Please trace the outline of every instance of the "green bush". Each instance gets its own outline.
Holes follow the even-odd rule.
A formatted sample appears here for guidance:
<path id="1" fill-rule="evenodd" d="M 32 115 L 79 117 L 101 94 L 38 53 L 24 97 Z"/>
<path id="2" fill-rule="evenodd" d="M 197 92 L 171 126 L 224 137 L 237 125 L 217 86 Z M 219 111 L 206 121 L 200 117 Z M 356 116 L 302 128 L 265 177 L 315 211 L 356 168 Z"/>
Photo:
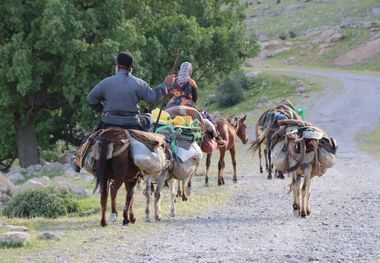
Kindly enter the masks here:
<path id="1" fill-rule="evenodd" d="M 65 190 L 57 190 L 53 188 L 46 188 L 42 189 L 31 189 L 19 194 L 13 199 L 7 203 L 3 210 L 3 214 L 8 217 L 18 217 L 22 218 L 41 217 L 54 218 L 72 213 L 78 212 L 78 204 L 76 196 L 71 191 Z"/>
<path id="2" fill-rule="evenodd" d="M 243 72 L 239 71 L 233 73 L 223 80 L 217 89 L 217 94 L 215 100 L 219 106 L 225 107 L 232 106 L 242 101 L 244 97 L 244 91 L 248 86 L 248 81 Z"/>
<path id="3" fill-rule="evenodd" d="M 296 38 L 297 35 L 296 34 L 294 31 L 289 31 L 288 33 L 290 38 Z"/>

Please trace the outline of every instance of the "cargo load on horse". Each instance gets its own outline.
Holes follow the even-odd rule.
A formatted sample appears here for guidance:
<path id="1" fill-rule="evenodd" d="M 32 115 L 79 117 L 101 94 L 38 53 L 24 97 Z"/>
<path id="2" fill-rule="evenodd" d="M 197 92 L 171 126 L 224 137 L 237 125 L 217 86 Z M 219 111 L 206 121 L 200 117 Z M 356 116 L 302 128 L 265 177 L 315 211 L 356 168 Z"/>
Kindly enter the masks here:
<path id="1" fill-rule="evenodd" d="M 336 155 L 337 145 L 334 139 L 329 137 L 323 130 L 307 122 L 292 120 L 283 120 L 278 122 L 281 128 L 272 136 L 272 155 L 275 168 L 289 174 L 292 180 L 290 190 L 293 194 L 293 209 L 296 216 L 307 217 L 310 213 L 310 191 L 311 179 L 316 176 L 321 176 L 326 173 L 327 169 L 332 167 L 337 161 Z M 303 187 L 300 186 L 303 177 Z"/>

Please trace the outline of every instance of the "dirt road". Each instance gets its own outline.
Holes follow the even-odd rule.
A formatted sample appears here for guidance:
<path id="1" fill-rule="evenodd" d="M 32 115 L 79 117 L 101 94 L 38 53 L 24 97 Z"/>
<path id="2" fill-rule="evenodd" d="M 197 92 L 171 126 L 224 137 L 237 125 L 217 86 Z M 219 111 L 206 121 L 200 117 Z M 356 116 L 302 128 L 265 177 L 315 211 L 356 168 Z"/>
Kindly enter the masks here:
<path id="1" fill-rule="evenodd" d="M 339 162 L 322 177 L 312 179 L 311 216 L 306 219 L 295 218 L 292 213 L 291 200 L 288 190 L 289 179 L 268 181 L 264 175 L 259 175 L 256 163 L 239 174 L 244 175 L 236 186 L 229 186 L 235 189 L 235 199 L 213 213 L 190 218 L 181 218 L 167 224 L 159 234 L 147 240 L 142 240 L 129 249 L 121 244 L 120 249 L 127 249 L 129 256 L 124 260 L 139 262 L 314 262 L 380 262 L 380 164 L 365 153 L 358 152 L 355 137 L 357 132 L 370 131 L 380 120 L 380 78 L 322 71 L 314 72 L 299 69 L 301 73 L 332 78 L 341 84 L 340 88 L 329 86 L 324 93 L 316 98 L 304 100 L 299 106 L 308 108 L 307 119 L 324 129 L 339 142 Z M 246 146 L 240 153 L 239 162 L 252 162 L 245 152 Z M 194 187 L 204 187 L 200 183 Z"/>
<path id="2" fill-rule="evenodd" d="M 25 258 L 30 262 L 50 261 L 55 262 L 380 262 L 380 163 L 367 154 L 358 151 L 355 136 L 358 132 L 371 131 L 380 121 L 380 78 L 325 71 L 316 71 L 296 70 L 299 73 L 330 78 L 336 80 L 330 82 L 324 93 L 301 101 L 297 106 L 307 108 L 306 118 L 320 127 L 337 140 L 339 147 L 339 159 L 337 165 L 328 171 L 323 177 L 312 179 L 311 196 L 311 215 L 306 219 L 296 218 L 292 212 L 291 197 L 289 193 L 289 179 L 266 180 L 266 175 L 258 173 L 257 159 L 247 154 L 248 144 L 240 148 L 238 154 L 238 184 L 233 184 L 231 173 L 227 174 L 225 190 L 232 192 L 234 196 L 229 203 L 210 211 L 184 216 L 178 211 L 176 221 L 164 217 L 160 223 L 151 223 L 156 230 L 151 232 L 149 228 L 143 233 L 124 238 L 134 226 L 123 227 L 115 226 L 102 230 L 103 236 L 70 248 L 60 247 L 40 252 L 31 253 Z M 203 184 L 203 178 L 197 178 L 195 185 L 195 195 L 197 190 L 208 191 Z M 212 174 L 211 183 L 216 184 L 216 174 Z M 96 228 L 93 233 L 97 237 L 100 230 Z M 167 195 L 162 202 L 168 202 Z M 229 165 L 229 155 L 226 163 Z M 110 242 L 112 236 L 114 241 Z"/>

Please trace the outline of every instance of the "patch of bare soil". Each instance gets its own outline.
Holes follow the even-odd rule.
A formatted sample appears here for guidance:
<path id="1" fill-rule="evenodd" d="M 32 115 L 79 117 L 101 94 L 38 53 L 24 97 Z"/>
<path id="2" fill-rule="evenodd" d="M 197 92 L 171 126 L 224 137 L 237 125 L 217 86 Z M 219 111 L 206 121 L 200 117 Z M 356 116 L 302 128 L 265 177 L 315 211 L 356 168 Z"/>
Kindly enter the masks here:
<path id="1" fill-rule="evenodd" d="M 380 38 L 375 40 L 370 41 L 363 45 L 351 50 L 344 54 L 336 58 L 332 61 L 333 64 L 339 66 L 349 66 L 363 61 L 370 58 L 379 57 L 380 59 Z"/>

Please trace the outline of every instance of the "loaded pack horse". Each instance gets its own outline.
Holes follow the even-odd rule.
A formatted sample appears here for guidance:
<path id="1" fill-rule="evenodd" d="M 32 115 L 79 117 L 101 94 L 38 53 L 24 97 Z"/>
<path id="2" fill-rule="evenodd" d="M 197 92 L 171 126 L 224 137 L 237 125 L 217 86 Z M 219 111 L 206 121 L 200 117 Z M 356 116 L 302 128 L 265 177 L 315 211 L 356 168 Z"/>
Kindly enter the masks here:
<path id="1" fill-rule="evenodd" d="M 262 162 L 262 155 L 261 148 L 264 144 L 264 153 L 266 169 L 268 173 L 268 179 L 272 179 L 272 171 L 273 167 L 271 159 L 271 138 L 274 133 L 279 129 L 278 121 L 286 119 L 293 119 L 301 121 L 302 119 L 289 100 L 282 100 L 278 105 L 273 108 L 269 109 L 262 114 L 256 124 L 255 129 L 256 140 L 252 142 L 251 148 L 255 153 L 258 149 L 260 169 L 260 173 L 263 173 Z M 282 171 L 278 171 L 278 177 L 282 179 L 284 178 Z"/>
<path id="2" fill-rule="evenodd" d="M 310 207 L 310 193 L 311 179 L 315 176 L 321 176 L 336 163 L 336 157 L 337 145 L 335 140 L 328 137 L 325 132 L 309 123 L 305 122 L 290 120 L 283 120 L 278 122 L 281 127 L 274 135 L 272 148 L 273 154 L 273 163 L 276 168 L 290 175 L 291 179 L 290 190 L 293 194 L 293 210 L 295 215 L 303 217 L 309 216 L 311 212 Z M 303 179 L 303 184 L 301 188 L 302 177 Z"/>

